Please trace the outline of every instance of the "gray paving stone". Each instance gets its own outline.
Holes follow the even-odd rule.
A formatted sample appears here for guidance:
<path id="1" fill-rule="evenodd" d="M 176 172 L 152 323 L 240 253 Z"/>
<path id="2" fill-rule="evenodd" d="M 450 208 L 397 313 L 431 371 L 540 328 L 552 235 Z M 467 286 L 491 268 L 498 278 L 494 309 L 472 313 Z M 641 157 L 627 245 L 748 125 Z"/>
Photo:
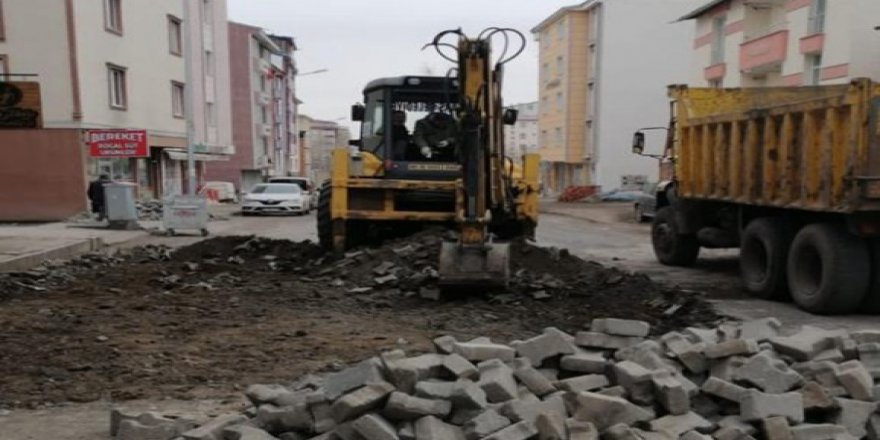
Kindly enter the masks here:
<path id="1" fill-rule="evenodd" d="M 465 440 L 463 432 L 459 427 L 445 423 L 441 420 L 432 416 L 427 416 L 416 420 L 414 425 L 415 431 L 415 436 L 417 440 Z"/>
<path id="2" fill-rule="evenodd" d="M 624 399 L 589 392 L 571 393 L 566 397 L 567 403 L 574 419 L 581 421 L 593 423 L 600 432 L 618 423 L 631 424 L 638 422 L 646 422 L 654 419 L 654 414 Z"/>
<path id="3" fill-rule="evenodd" d="M 611 335 L 637 337 L 647 337 L 650 331 L 650 326 L 647 322 L 634 320 L 611 318 L 598 318 L 593 320 L 590 327 L 591 331 L 605 333 Z"/>
<path id="4" fill-rule="evenodd" d="M 780 416 L 787 417 L 790 422 L 794 424 L 802 423 L 804 419 L 803 399 L 801 394 L 796 392 L 792 392 L 781 394 L 768 394 L 755 390 L 749 389 L 742 397 L 740 401 L 741 416 L 745 421 L 754 422 L 758 422 L 769 417 Z"/>
<path id="5" fill-rule="evenodd" d="M 352 423 L 353 429 L 362 436 L 370 440 L 400 440 L 396 428 L 386 420 L 377 414 L 368 414 L 359 418 Z"/>
<path id="6" fill-rule="evenodd" d="M 516 350 L 519 355 L 528 359 L 534 367 L 539 367 L 546 360 L 558 356 L 571 354 L 575 352 L 575 348 L 573 344 L 565 339 L 559 333 L 549 332 L 526 340 L 517 345 Z"/>
<path id="7" fill-rule="evenodd" d="M 867 424 L 872 415 L 877 411 L 878 404 L 874 402 L 867 402 L 856 400 L 837 398 L 836 401 L 840 408 L 839 412 L 831 421 L 838 425 L 844 426 L 850 434 L 858 438 L 864 437 L 868 434 L 867 429 Z"/>
<path id="8" fill-rule="evenodd" d="M 395 420 L 408 420 L 430 415 L 443 418 L 450 414 L 452 407 L 452 403 L 447 400 L 435 400 L 411 396 L 400 392 L 392 392 L 388 398 L 383 413 L 387 418 Z"/>
<path id="9" fill-rule="evenodd" d="M 510 425 L 511 421 L 494 410 L 486 410 L 486 411 L 464 423 L 462 427 L 466 440 L 476 440 L 481 439 Z"/>
<path id="10" fill-rule="evenodd" d="M 392 393 L 395 389 L 392 385 L 384 382 L 379 382 L 369 384 L 336 400 L 331 407 L 334 420 L 339 423 L 354 419 L 375 409 L 382 407 L 388 395 Z"/>

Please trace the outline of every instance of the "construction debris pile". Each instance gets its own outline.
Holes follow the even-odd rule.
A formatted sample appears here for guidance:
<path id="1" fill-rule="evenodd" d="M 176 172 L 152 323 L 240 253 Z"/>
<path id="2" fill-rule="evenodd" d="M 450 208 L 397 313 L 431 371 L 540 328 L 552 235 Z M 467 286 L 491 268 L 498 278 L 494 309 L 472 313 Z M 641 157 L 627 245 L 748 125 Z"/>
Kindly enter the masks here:
<path id="1" fill-rule="evenodd" d="M 129 252 L 112 255 L 99 252 L 91 252 L 69 260 L 47 260 L 35 268 L 25 271 L 0 273 L 0 298 L 7 296 L 17 296 L 44 292 L 65 287 L 76 281 L 78 277 L 126 264 L 141 264 L 145 262 L 155 262 L 170 261 L 172 253 L 170 247 L 159 245 L 148 245 L 134 248 Z"/>
<path id="2" fill-rule="evenodd" d="M 146 221 L 161 221 L 163 214 L 163 204 L 161 200 L 143 200 L 141 201 L 137 201 L 136 206 L 139 220 Z"/>
<path id="3" fill-rule="evenodd" d="M 880 389 L 873 380 L 880 376 L 880 331 L 845 332 L 806 327 L 792 335 L 780 336 L 778 320 L 771 318 L 737 324 L 725 324 L 713 330 L 692 327 L 647 340 L 650 330 L 647 322 L 618 319 L 593 319 L 591 329 L 571 335 L 552 327 L 535 337 L 504 345 L 483 337 L 461 342 L 447 335 L 433 340 L 437 352 L 409 357 L 401 350 L 393 350 L 324 377 L 308 376 L 286 385 L 252 385 L 245 393 L 252 404 L 241 414 L 224 415 L 204 423 L 186 419 L 172 419 L 149 413 L 140 415 L 113 411 L 111 430 L 116 439 L 239 440 L 297 439 L 444 440 L 610 439 L 615 440 L 646 439 L 834 439 L 877 438 L 880 433 Z"/>

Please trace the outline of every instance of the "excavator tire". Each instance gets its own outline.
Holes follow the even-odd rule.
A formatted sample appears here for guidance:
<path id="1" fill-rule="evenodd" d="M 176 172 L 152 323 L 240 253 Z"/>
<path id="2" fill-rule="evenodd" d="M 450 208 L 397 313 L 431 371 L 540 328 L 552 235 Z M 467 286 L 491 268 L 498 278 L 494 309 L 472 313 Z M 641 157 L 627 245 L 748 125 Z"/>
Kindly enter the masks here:
<path id="1" fill-rule="evenodd" d="M 328 179 L 320 186 L 317 213 L 317 229 L 319 244 L 324 248 L 328 250 L 333 250 L 334 245 L 333 234 L 333 220 L 331 214 L 331 204 L 332 194 L 330 181 Z M 369 223 L 360 221 L 355 221 L 347 220 L 345 223 L 345 249 L 350 249 L 367 242 L 367 234 L 369 230 Z"/>
<path id="2" fill-rule="evenodd" d="M 331 191 L 330 180 L 323 182 L 319 190 L 318 198 L 317 219 L 317 232 L 320 245 L 326 249 L 333 249 L 333 227 L 331 213 Z"/>

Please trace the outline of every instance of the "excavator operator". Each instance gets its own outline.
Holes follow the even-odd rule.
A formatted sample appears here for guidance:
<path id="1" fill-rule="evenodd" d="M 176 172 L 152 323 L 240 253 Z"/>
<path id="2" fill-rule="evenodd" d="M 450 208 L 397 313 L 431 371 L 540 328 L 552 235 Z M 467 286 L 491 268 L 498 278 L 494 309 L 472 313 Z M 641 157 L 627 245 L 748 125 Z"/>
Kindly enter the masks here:
<path id="1" fill-rule="evenodd" d="M 457 147 L 456 143 L 457 135 L 457 128 L 453 116 L 447 113 L 437 112 L 432 112 L 422 119 L 416 122 L 413 137 L 413 141 L 418 149 L 422 158 L 431 160 L 444 161 L 455 161 Z"/>

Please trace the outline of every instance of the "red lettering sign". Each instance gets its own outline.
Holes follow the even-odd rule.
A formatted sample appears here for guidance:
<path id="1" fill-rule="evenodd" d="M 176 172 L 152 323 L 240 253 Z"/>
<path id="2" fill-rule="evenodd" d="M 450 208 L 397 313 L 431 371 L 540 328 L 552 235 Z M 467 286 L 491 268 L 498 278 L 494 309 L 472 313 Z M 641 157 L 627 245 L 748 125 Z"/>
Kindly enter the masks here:
<path id="1" fill-rule="evenodd" d="M 103 158 L 127 158 L 148 157 L 149 153 L 146 130 L 115 129 L 113 130 L 87 130 L 85 133 L 86 143 L 89 147 L 89 152 L 91 157 Z"/>

